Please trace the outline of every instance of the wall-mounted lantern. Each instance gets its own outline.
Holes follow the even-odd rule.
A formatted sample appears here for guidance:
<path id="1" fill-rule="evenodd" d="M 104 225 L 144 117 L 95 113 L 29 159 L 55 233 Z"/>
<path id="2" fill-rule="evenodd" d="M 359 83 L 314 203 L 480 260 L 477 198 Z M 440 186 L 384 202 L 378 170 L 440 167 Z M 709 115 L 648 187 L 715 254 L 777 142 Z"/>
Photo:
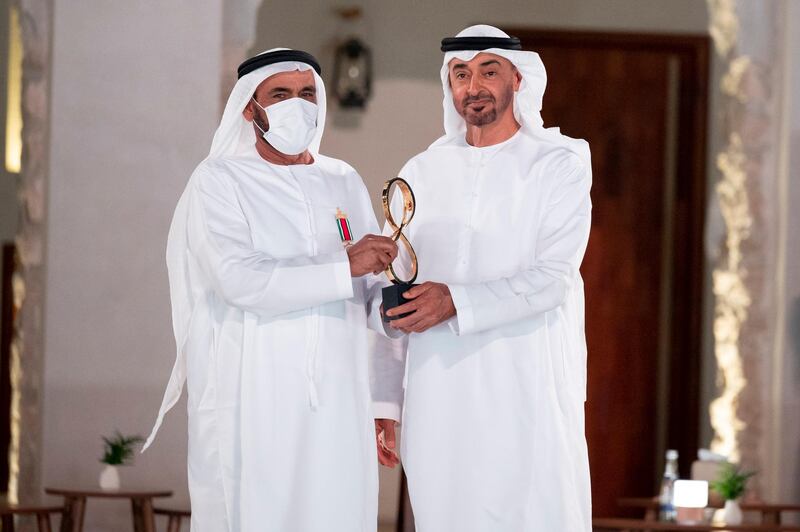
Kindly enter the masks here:
<path id="1" fill-rule="evenodd" d="M 372 70 L 371 53 L 368 47 L 356 38 L 351 38 L 337 47 L 334 68 L 334 94 L 341 107 L 363 109 L 371 94 L 372 76 Z"/>
<path id="2" fill-rule="evenodd" d="M 334 61 L 333 82 L 333 90 L 334 96 L 342 108 L 357 109 L 364 109 L 371 94 L 372 84 L 372 59 L 371 52 L 368 46 L 355 36 L 351 36 L 345 40 L 336 48 Z M 357 7 L 337 9 L 338 13 L 352 29 L 357 20 L 361 18 L 361 9 Z"/>

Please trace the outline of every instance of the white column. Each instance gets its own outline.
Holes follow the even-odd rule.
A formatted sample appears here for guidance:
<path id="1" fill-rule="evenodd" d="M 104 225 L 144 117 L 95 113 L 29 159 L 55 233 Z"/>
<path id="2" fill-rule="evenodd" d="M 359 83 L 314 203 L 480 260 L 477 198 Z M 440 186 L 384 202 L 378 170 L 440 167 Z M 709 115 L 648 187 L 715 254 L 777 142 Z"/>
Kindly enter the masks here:
<path id="1" fill-rule="evenodd" d="M 711 420 L 715 433 L 711 448 L 759 472 L 752 485 L 762 497 L 777 500 L 786 496 L 778 490 L 781 477 L 787 474 L 781 465 L 780 447 L 782 423 L 780 406 L 785 392 L 783 384 L 784 344 L 786 321 L 786 252 L 789 239 L 787 228 L 788 216 L 787 85 L 790 49 L 787 45 L 790 3 L 783 0 L 756 2 L 744 0 L 709 0 L 710 30 L 717 53 L 724 66 L 712 126 L 719 131 L 723 146 L 716 156 L 717 183 L 709 214 L 708 245 L 718 258 L 713 274 L 715 302 L 714 336 L 718 373 L 719 395 L 711 404 Z"/>

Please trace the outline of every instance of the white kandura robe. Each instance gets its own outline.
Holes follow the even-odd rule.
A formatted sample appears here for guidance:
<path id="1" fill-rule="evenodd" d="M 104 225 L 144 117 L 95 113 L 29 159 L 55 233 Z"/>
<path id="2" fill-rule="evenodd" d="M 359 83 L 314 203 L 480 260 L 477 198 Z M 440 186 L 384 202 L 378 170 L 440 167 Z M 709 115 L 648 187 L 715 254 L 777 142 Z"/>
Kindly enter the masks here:
<path id="1" fill-rule="evenodd" d="M 357 173 L 343 162 L 318 155 L 314 164 L 285 166 L 271 165 L 254 153 L 205 160 L 195 171 L 180 202 L 186 202 L 187 227 L 188 280 L 195 303 L 185 351 L 188 365 L 189 456 L 188 461 L 192 514 L 192 532 L 374 532 L 377 519 L 377 465 L 369 388 L 367 322 L 372 292 L 379 290 L 376 276 L 351 279 L 349 262 L 336 226 L 337 207 L 348 215 L 355 240 L 378 229 L 366 189 Z M 375 312 L 375 326 L 382 328 Z"/>
<path id="2" fill-rule="evenodd" d="M 408 336 L 401 451 L 418 532 L 590 532 L 590 482 L 584 428 L 586 352 L 583 325 L 583 285 L 579 272 L 590 229 L 590 170 L 576 154 L 556 144 L 528 136 L 522 129 L 510 139 L 495 146 L 476 148 L 463 141 L 433 147 L 411 159 L 399 174 L 410 183 L 416 198 L 416 215 L 405 231 L 419 258 L 419 282 L 432 281 L 448 283 L 458 316 L 425 332 Z M 403 358 L 386 353 L 376 359 L 373 390 L 376 417 L 396 418 L 403 399 Z"/>

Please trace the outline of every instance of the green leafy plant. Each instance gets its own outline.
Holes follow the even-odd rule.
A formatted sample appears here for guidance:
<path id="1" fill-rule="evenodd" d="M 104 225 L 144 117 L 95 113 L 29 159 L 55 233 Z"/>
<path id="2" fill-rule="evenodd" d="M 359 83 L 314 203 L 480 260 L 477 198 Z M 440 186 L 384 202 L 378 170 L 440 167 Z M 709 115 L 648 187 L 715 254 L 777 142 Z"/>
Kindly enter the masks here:
<path id="1" fill-rule="evenodd" d="M 102 437 L 104 444 L 104 454 L 99 462 L 111 465 L 125 465 L 129 463 L 133 456 L 135 445 L 144 441 L 142 437 L 137 435 L 131 436 L 125 436 L 117 430 L 113 437 Z"/>
<path id="2" fill-rule="evenodd" d="M 746 472 L 741 470 L 739 466 L 728 463 L 722 467 L 717 479 L 709 484 L 711 489 L 718 493 L 724 500 L 736 500 L 743 494 L 746 489 L 748 480 L 755 475 L 755 472 Z"/>

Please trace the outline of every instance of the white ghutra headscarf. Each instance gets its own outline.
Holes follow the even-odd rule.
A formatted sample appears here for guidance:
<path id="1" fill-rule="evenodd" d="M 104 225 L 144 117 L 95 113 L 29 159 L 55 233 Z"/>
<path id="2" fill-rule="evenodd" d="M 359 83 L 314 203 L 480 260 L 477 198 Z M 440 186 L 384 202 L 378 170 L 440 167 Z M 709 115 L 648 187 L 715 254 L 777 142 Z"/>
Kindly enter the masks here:
<path id="1" fill-rule="evenodd" d="M 481 53 L 490 53 L 506 58 L 517 68 L 522 78 L 520 86 L 514 97 L 513 106 L 514 116 L 525 134 L 549 143 L 562 146 L 577 154 L 590 169 L 590 156 L 588 144 L 584 140 L 574 139 L 561 134 L 559 128 L 545 128 L 541 116 L 542 103 L 547 81 L 546 70 L 538 54 L 532 51 L 489 48 L 482 50 L 465 50 L 449 51 L 445 53 L 440 73 L 444 94 L 443 101 L 445 134 L 434 142 L 431 147 L 462 143 L 466 133 L 466 125 L 464 120 L 455 108 L 449 81 L 449 62 L 456 58 L 463 61 L 469 61 Z M 456 37 L 476 37 L 509 38 L 509 35 L 497 28 L 487 25 L 475 25 L 462 30 Z"/>

